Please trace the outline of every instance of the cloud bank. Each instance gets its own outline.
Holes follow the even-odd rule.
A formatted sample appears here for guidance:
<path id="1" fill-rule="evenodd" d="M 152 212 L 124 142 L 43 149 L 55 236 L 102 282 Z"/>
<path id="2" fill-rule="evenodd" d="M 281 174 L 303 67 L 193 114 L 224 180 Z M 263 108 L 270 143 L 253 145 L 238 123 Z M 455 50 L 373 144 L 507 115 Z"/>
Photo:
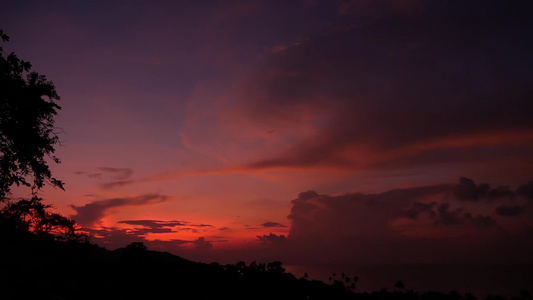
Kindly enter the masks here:
<path id="1" fill-rule="evenodd" d="M 376 194 L 355 193 L 338 196 L 321 195 L 313 191 L 300 193 L 296 199 L 292 200 L 292 208 L 288 217 L 291 222 L 291 226 L 287 241 L 295 252 L 310 249 L 304 254 L 290 258 L 309 262 L 318 261 L 399 263 L 428 262 L 453 263 L 463 263 L 530 262 L 529 254 L 533 249 L 532 237 L 533 216 L 528 209 L 532 204 L 530 200 L 524 197 L 498 197 L 488 201 L 466 202 L 464 188 L 484 187 L 488 185 L 476 185 L 472 179 L 462 177 L 458 185 L 437 185 L 393 190 Z M 267 240 L 268 236 L 263 236 L 260 240 Z M 516 192 L 509 190 L 515 196 Z M 468 193 L 473 196 L 478 194 Z"/>

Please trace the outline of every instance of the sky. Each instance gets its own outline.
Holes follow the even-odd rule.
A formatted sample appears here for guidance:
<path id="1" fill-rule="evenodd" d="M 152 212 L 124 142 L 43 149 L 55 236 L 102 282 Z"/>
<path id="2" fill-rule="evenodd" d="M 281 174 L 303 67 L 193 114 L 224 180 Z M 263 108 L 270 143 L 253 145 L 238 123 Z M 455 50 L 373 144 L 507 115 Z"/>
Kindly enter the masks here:
<path id="1" fill-rule="evenodd" d="M 65 181 L 65 191 L 46 187 L 40 194 L 58 212 L 74 219 L 91 237 L 91 241 L 112 250 L 140 240 L 152 250 L 167 251 L 195 261 L 226 263 L 281 260 L 286 264 L 347 263 L 533 263 L 533 49 L 533 6 L 530 1 L 308 0 L 278 1 L 9 1 L 2 4 L 0 27 L 11 39 L 1 47 L 32 63 L 33 69 L 53 81 L 61 98 L 55 125 L 61 143 L 55 148 L 61 164 L 50 164 L 54 177 Z M 13 196 L 28 197 L 29 190 L 16 190 Z"/>

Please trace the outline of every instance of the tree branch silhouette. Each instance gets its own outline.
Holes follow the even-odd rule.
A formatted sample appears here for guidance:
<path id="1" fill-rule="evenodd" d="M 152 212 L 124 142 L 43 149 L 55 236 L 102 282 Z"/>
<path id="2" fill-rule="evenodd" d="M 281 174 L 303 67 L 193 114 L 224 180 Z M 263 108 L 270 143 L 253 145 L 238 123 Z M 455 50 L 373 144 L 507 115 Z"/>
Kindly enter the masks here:
<path id="1" fill-rule="evenodd" d="M 50 212 L 51 205 L 44 205 L 38 194 L 45 184 L 63 189 L 63 182 L 53 177 L 48 164 L 48 160 L 59 163 L 59 159 L 53 155 L 55 151 L 55 145 L 59 143 L 59 139 L 54 130 L 54 117 L 61 108 L 55 101 L 61 100 L 55 89 L 54 84 L 43 75 L 33 71 L 30 63 L 20 59 L 13 53 L 7 54 L 0 46 L 0 203 L 4 204 L 0 211 L 0 219 L 3 229 L 15 232 L 24 231 L 52 237 L 57 240 L 80 240 L 84 236 L 76 234 L 76 225 L 74 221 L 59 214 Z M 14 201 L 10 201 L 9 197 L 12 185 L 19 186 L 25 186 L 31 188 L 31 198 Z M 0 29 L 0 39 L 4 42 L 9 41 L 9 37 Z"/>
<path id="2" fill-rule="evenodd" d="M 33 71 L 30 63 L 20 59 L 13 53 L 7 54 L 0 46 L 0 201 L 5 202 L 13 185 L 30 187 L 33 196 L 37 197 L 37 192 L 46 184 L 61 188 L 63 188 L 63 182 L 53 177 L 46 158 L 50 158 L 55 163 L 60 163 L 59 159 L 52 154 L 56 151 L 54 146 L 59 143 L 59 138 L 54 132 L 54 117 L 61 108 L 55 101 L 61 100 L 55 89 L 54 84 L 43 75 Z M 3 42 L 9 41 L 9 37 L 0 29 L 0 37 Z"/>

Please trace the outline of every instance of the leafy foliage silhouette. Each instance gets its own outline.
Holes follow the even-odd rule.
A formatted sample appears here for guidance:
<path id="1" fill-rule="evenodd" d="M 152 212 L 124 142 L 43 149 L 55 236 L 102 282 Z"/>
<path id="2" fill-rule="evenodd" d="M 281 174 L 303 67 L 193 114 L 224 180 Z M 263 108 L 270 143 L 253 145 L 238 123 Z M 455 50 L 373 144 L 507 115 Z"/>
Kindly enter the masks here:
<path id="1" fill-rule="evenodd" d="M 2 226 L 1 232 L 12 231 L 19 232 L 23 231 L 49 237 L 53 239 L 62 241 L 71 240 L 81 241 L 88 238 L 83 234 L 77 233 L 78 228 L 75 222 L 71 219 L 63 216 L 57 213 L 53 213 L 48 210 L 51 206 L 43 204 L 40 198 L 34 197 L 29 200 L 23 199 L 16 202 L 8 202 L 0 211 L 0 219 Z"/>
<path id="2" fill-rule="evenodd" d="M 55 102 L 60 99 L 52 82 L 47 80 L 45 76 L 31 70 L 31 64 L 18 58 L 14 53 L 6 54 L 0 46 L 0 203 L 4 204 L 0 211 L 1 233 L 24 231 L 49 237 L 60 240 L 75 240 L 82 239 L 82 235 L 75 234 L 76 226 L 74 221 L 59 214 L 50 212 L 51 206 L 43 204 L 38 192 L 46 183 L 63 189 L 63 183 L 52 176 L 46 158 L 50 158 L 54 163 L 59 163 L 59 159 L 52 155 L 55 150 L 54 146 L 60 142 L 54 131 L 54 117 L 60 108 Z M 11 201 L 8 197 L 13 185 L 31 187 L 31 199 L 22 199 L 16 202 Z M 0 39 L 6 43 L 10 38 L 0 29 Z"/>
<path id="3" fill-rule="evenodd" d="M 56 92 L 54 84 L 44 76 L 31 70 L 31 64 L 18 58 L 14 53 L 6 54 L 0 46 L 0 197 L 0 201 L 5 201 L 13 185 L 31 187 L 33 196 L 37 196 L 37 191 L 47 183 L 56 187 L 63 188 L 63 183 L 52 176 L 46 158 L 49 157 L 54 163 L 60 163 L 59 159 L 52 154 L 56 151 L 54 146 L 60 142 L 54 131 L 54 117 L 61 108 L 56 102 L 60 98 Z M 10 38 L 0 29 L 0 37 L 4 43 Z"/>

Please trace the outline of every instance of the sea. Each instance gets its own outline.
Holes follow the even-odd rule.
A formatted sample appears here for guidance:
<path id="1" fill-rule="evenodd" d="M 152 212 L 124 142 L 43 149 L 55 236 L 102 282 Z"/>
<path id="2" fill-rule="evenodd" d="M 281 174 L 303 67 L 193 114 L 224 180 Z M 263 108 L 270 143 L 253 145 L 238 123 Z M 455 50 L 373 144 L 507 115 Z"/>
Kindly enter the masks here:
<path id="1" fill-rule="evenodd" d="M 355 292 L 370 292 L 385 289 L 390 291 L 399 290 L 395 286 L 396 282 L 401 281 L 404 285 L 404 290 L 412 289 L 419 292 L 428 291 L 448 292 L 456 291 L 462 294 L 471 293 L 479 299 L 483 299 L 489 295 L 498 295 L 508 298 L 519 296 L 522 290 L 526 290 L 533 296 L 533 264 L 510 265 L 468 264 L 397 264 L 345 265 L 285 265 L 286 270 L 299 278 L 303 277 L 306 272 L 309 280 L 320 280 L 328 283 L 330 276 L 340 281 L 342 273 L 352 278 L 357 275 L 358 279 Z"/>

